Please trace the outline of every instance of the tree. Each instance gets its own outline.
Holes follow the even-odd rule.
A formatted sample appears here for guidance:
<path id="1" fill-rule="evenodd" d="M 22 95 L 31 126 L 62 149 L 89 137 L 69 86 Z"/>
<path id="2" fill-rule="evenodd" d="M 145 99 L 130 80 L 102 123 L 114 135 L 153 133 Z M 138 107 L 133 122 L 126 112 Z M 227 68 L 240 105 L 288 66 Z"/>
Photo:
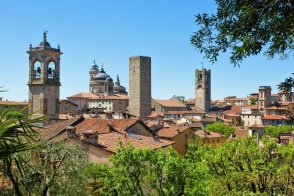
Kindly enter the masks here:
<path id="1" fill-rule="evenodd" d="M 205 128 L 206 130 L 220 133 L 226 136 L 229 136 L 232 131 L 236 129 L 235 128 L 229 125 L 225 125 L 224 123 L 218 121 L 218 122 L 213 123 L 206 126 Z"/>
<path id="2" fill-rule="evenodd" d="M 256 105 L 258 99 L 254 98 L 250 98 L 249 101 L 250 99 L 250 104 L 252 105 Z"/>
<path id="3" fill-rule="evenodd" d="M 86 173 L 90 181 L 88 185 L 88 189 L 92 195 L 186 195 L 204 195 L 207 193 L 204 181 L 206 180 L 199 169 L 199 166 L 195 166 L 186 159 L 178 154 L 172 149 L 170 149 L 165 153 L 160 150 L 156 151 L 148 149 L 136 149 L 130 145 L 126 147 L 122 147 L 111 159 L 112 166 L 104 164 L 91 164 L 86 168 Z"/>
<path id="4" fill-rule="evenodd" d="M 292 73 L 293 76 L 291 77 L 286 78 L 284 82 L 281 82 L 278 86 L 279 90 L 282 92 L 288 93 L 286 95 L 290 96 L 291 91 L 294 86 L 294 77 L 294 73 Z"/>
<path id="5" fill-rule="evenodd" d="M 266 127 L 265 132 L 266 135 L 269 135 L 273 137 L 278 138 L 279 134 L 282 133 L 286 133 L 294 131 L 294 127 L 292 126 L 286 125 L 282 125 L 280 126 L 270 126 Z"/>
<path id="6" fill-rule="evenodd" d="M 261 195 L 294 195 L 294 190 L 293 186 L 294 180 L 294 169 L 293 165 L 294 153 L 294 143 L 287 146 L 279 146 L 273 141 L 263 139 L 264 147 L 260 147 L 256 141 L 252 138 L 245 138 L 243 139 L 236 139 L 233 141 L 225 143 L 216 147 L 206 146 L 199 150 L 203 153 L 200 153 L 203 164 L 207 166 L 208 172 L 211 176 L 209 184 L 210 190 L 209 195 L 250 195 L 254 194 Z M 199 152 L 196 151 L 197 154 L 193 157 L 199 156 Z M 194 155 L 195 151 L 190 153 Z"/>
<path id="7" fill-rule="evenodd" d="M 24 109 L 17 111 L 13 108 L 7 108 L 0 113 L 0 159 L 2 159 L 10 156 L 14 153 L 31 149 L 37 146 L 34 142 L 38 141 L 39 136 L 35 130 L 34 132 L 34 124 L 45 119 L 43 118 L 29 119 L 29 117 L 23 114 Z"/>
<path id="8" fill-rule="evenodd" d="M 293 52 L 294 46 L 294 2 L 291 0 L 280 1 L 264 0 L 216 0 L 217 12 L 210 15 L 205 13 L 196 15 L 196 21 L 195 21 L 199 28 L 191 37 L 191 43 L 200 53 L 204 53 L 205 58 L 213 62 L 217 61 L 219 54 L 227 51 L 228 49 L 231 53 L 230 62 L 235 65 L 239 65 L 242 60 L 252 55 L 258 55 L 264 48 L 266 56 L 271 58 L 278 54 L 282 58 L 287 58 L 289 53 Z"/>
<path id="9" fill-rule="evenodd" d="M 14 193 L 21 195 L 33 194 L 46 196 L 49 192 L 50 195 L 62 195 L 81 194 L 85 194 L 85 183 L 86 181 L 83 170 L 86 164 L 87 157 L 85 152 L 80 145 L 72 144 L 66 144 L 62 142 L 54 143 L 49 143 L 43 142 L 38 145 L 38 148 L 28 151 L 20 152 L 12 155 L 17 158 L 11 160 L 21 160 L 21 162 L 3 160 L 2 164 L 3 168 L 3 173 L 9 176 L 10 179 L 14 188 Z M 14 166 L 20 167 L 22 169 L 18 169 Z"/>

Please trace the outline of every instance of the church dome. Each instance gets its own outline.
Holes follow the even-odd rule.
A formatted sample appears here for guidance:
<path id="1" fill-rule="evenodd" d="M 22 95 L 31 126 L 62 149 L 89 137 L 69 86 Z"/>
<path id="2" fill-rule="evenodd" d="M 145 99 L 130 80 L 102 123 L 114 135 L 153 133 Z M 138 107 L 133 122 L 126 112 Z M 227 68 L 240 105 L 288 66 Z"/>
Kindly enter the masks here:
<path id="1" fill-rule="evenodd" d="M 112 82 L 112 79 L 102 68 L 101 71 L 94 76 L 93 79 L 94 80 L 109 80 L 109 78 Z"/>

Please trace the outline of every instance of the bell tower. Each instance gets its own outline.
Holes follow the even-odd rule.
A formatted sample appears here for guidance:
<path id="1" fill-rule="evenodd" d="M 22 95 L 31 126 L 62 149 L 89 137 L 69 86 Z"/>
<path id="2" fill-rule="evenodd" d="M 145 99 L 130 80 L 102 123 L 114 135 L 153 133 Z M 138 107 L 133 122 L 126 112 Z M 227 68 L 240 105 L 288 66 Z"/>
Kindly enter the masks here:
<path id="1" fill-rule="evenodd" d="M 195 106 L 196 110 L 197 108 L 202 110 L 206 112 L 211 108 L 211 70 L 207 70 L 203 68 L 200 70 L 196 69 L 195 74 Z"/>
<path id="2" fill-rule="evenodd" d="M 32 114 L 34 118 L 39 117 L 48 116 L 51 120 L 59 118 L 59 90 L 61 85 L 60 80 L 60 56 L 62 53 L 59 46 L 56 48 L 51 47 L 47 39 L 47 33 L 46 30 L 43 34 L 43 41 L 36 47 L 34 47 L 30 44 L 29 50 L 27 52 L 29 55 L 29 79 L 28 83 L 29 89 L 29 114 Z"/>

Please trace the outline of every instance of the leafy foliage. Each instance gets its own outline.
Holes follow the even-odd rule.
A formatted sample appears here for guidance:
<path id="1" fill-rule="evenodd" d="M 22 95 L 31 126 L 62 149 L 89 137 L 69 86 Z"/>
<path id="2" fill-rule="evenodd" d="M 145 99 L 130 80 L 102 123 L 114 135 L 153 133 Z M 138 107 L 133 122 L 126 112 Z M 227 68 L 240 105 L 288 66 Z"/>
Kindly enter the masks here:
<path id="1" fill-rule="evenodd" d="M 205 128 L 206 130 L 220 133 L 226 136 L 229 136 L 232 131 L 236 129 L 235 128 L 229 125 L 225 125 L 224 123 L 218 121 L 218 122 L 213 123 L 206 126 Z"/>
<path id="2" fill-rule="evenodd" d="M 49 193 L 53 195 L 85 194 L 85 185 L 86 180 L 83 174 L 83 170 L 86 164 L 87 159 L 86 154 L 79 144 L 49 143 L 43 142 L 38 145 L 38 148 L 28 151 L 17 153 L 12 156 L 17 158 L 10 160 L 3 160 L 3 173 L 7 175 L 9 174 L 14 178 L 8 177 L 12 180 L 14 180 L 13 184 L 14 188 L 18 186 L 19 192 L 15 193 L 19 195 L 33 194 L 38 195 L 46 195 Z M 20 169 L 14 168 L 16 166 L 22 168 Z M 21 160 L 17 162 L 12 160 Z"/>
<path id="3" fill-rule="evenodd" d="M 37 142 L 40 136 L 33 130 L 34 126 L 33 124 L 44 120 L 44 118 L 30 119 L 23 114 L 24 109 L 17 111 L 13 108 L 7 108 L 0 113 L 0 159 L 11 156 L 14 153 L 31 149 L 36 147 L 36 144 L 33 142 Z"/>
<path id="4" fill-rule="evenodd" d="M 269 135 L 276 138 L 278 137 L 280 133 L 286 133 L 294 131 L 294 127 L 292 126 L 287 125 L 284 125 L 280 126 L 270 126 L 266 127 L 265 132 L 265 134 Z"/>
<path id="5" fill-rule="evenodd" d="M 244 139 L 239 139 L 232 142 L 228 142 L 216 148 L 208 148 L 206 151 L 203 159 L 209 168 L 209 172 L 212 176 L 211 185 L 211 193 L 218 195 L 237 194 L 241 195 L 248 194 L 281 195 L 292 195 L 294 192 L 293 186 L 294 180 L 293 182 L 294 177 L 293 162 L 294 154 L 285 153 L 288 151 L 292 153 L 294 148 L 293 144 L 286 146 L 277 146 L 273 141 L 265 140 L 263 141 L 265 146 L 261 148 L 255 140 L 251 138 Z"/>
<path id="6" fill-rule="evenodd" d="M 294 181 L 294 143 L 287 146 L 278 146 L 273 141 L 267 140 L 263 140 L 264 147 L 260 147 L 258 143 L 252 138 L 245 138 L 243 139 L 236 139 L 217 146 L 206 146 L 201 144 L 197 145 L 191 144 L 188 153 L 183 157 L 179 156 L 175 151 L 171 149 L 167 152 L 136 149 L 131 146 L 124 147 L 115 155 L 111 158 L 111 165 L 101 164 L 91 164 L 87 166 L 86 175 L 90 180 L 88 184 L 88 189 L 92 195 L 293 195 L 294 191 L 293 185 Z"/>
<path id="7" fill-rule="evenodd" d="M 161 151 L 154 151 L 147 149 L 136 149 L 131 146 L 122 147 L 117 154 L 112 157 L 111 162 L 113 166 L 102 164 L 97 165 L 91 164 L 87 166 L 86 173 L 91 180 L 89 184 L 89 190 L 91 194 L 98 195 L 182 195 L 190 193 L 196 195 L 205 195 L 207 192 L 205 185 L 203 176 L 199 172 L 198 167 L 194 167 L 185 158 L 180 156 L 172 149 L 165 153 Z"/>
<path id="8" fill-rule="evenodd" d="M 291 77 L 286 78 L 284 82 L 281 82 L 278 86 L 279 90 L 282 92 L 288 93 L 288 96 L 290 96 L 289 94 L 294 86 L 294 77 L 294 73 L 292 73 L 293 76 Z"/>
<path id="9" fill-rule="evenodd" d="M 212 62 L 217 61 L 219 54 L 230 50 L 231 52 L 230 60 L 232 64 L 237 65 L 244 59 L 249 56 L 259 54 L 263 48 L 266 48 L 265 55 L 271 58 L 278 54 L 281 58 L 285 58 L 288 56 L 288 52 L 292 52 L 294 48 L 294 2 L 289 0 L 285 1 L 259 0 L 246 0 L 242 1 L 238 0 L 216 0 L 217 10 L 216 14 L 209 15 L 205 13 L 196 15 L 196 21 L 195 21 L 199 28 L 191 37 L 191 44 L 202 53 L 204 53 L 204 56 Z"/>
<path id="10" fill-rule="evenodd" d="M 258 99 L 254 98 L 250 98 L 249 101 L 250 99 L 250 104 L 252 105 L 256 105 Z"/>

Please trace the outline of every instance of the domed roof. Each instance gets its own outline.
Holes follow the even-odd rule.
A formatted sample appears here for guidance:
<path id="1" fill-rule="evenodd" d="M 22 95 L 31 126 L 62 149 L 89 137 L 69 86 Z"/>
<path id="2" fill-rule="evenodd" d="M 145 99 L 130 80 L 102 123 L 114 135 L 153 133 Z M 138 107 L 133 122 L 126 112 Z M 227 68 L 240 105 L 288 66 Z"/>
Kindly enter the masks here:
<path id="1" fill-rule="evenodd" d="M 112 78 L 105 72 L 103 68 L 102 68 L 99 73 L 96 74 L 93 78 L 93 80 L 111 80 L 112 82 Z"/>

